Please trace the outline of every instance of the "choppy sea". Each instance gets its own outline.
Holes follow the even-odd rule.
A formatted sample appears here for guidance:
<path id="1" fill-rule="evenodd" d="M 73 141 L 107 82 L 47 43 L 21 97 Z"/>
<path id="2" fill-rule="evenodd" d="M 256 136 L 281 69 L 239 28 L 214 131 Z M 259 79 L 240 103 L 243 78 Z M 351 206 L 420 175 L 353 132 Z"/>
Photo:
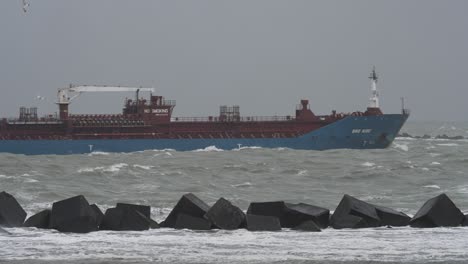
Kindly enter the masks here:
<path id="1" fill-rule="evenodd" d="M 113 206 L 118 202 L 138 203 L 152 205 L 152 218 L 161 222 L 184 193 L 192 192 L 210 205 L 223 196 L 245 211 L 250 202 L 281 200 L 314 204 L 334 210 L 344 194 L 350 194 L 368 202 L 395 208 L 413 216 L 427 199 L 445 192 L 463 212 L 468 213 L 468 139 L 460 140 L 397 138 L 387 150 L 350 150 L 304 151 L 285 149 L 244 148 L 232 150 L 223 150 L 212 147 L 190 152 L 179 152 L 171 150 L 153 150 L 131 153 L 92 153 L 87 155 L 51 156 L 31 156 L 0 154 L 0 188 L 14 195 L 29 215 L 50 207 L 54 201 L 82 194 L 92 203 L 97 203 L 103 210 Z M 344 230 L 326 229 L 319 233 L 300 232 L 284 229 L 280 232 L 217 231 L 199 232 L 184 230 L 158 229 L 140 232 L 118 232 L 104 231 L 85 234 L 67 234 L 32 228 L 9 228 L 10 235 L 0 234 L 0 263 L 265 263 L 468 263 L 468 228 L 458 227 L 452 228 L 419 229 L 403 227 Z M 401 131 L 415 135 L 460 135 L 468 138 L 468 123 L 414 122 L 409 121 Z"/>

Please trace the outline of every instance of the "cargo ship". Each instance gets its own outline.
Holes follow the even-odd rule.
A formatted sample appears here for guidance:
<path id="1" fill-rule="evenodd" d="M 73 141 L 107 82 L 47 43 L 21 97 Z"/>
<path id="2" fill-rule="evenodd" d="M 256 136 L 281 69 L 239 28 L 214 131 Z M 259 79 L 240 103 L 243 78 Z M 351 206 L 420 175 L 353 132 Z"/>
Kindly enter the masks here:
<path id="1" fill-rule="evenodd" d="M 81 154 L 93 152 L 131 152 L 155 149 L 171 149 L 179 151 L 190 151 L 214 146 L 220 149 L 228 150 L 246 147 L 285 148 L 308 150 L 322 150 L 342 148 L 353 149 L 372 149 L 387 148 L 392 142 L 409 116 L 409 111 L 403 107 L 400 114 L 384 114 L 379 107 L 379 95 L 377 89 L 378 77 L 374 68 L 369 78 L 371 82 L 371 94 L 369 106 L 362 112 L 340 113 L 334 110 L 329 115 L 317 115 L 310 109 L 308 100 L 301 100 L 295 111 L 295 115 L 277 116 L 241 116 L 239 106 L 221 106 L 219 115 L 204 117 L 173 117 L 173 112 L 176 102 L 154 94 L 155 88 L 118 87 L 104 86 L 74 86 L 58 89 L 58 114 L 38 118 L 37 108 L 20 107 L 19 118 L 0 118 L 0 152 L 29 155 L 52 154 L 60 155 L 67 154 Z M 69 109 L 70 103 L 81 94 L 92 92 L 135 92 L 135 98 L 125 100 L 124 108 L 121 114 L 70 114 Z M 139 95 L 145 92 L 150 92 L 149 100 Z"/>

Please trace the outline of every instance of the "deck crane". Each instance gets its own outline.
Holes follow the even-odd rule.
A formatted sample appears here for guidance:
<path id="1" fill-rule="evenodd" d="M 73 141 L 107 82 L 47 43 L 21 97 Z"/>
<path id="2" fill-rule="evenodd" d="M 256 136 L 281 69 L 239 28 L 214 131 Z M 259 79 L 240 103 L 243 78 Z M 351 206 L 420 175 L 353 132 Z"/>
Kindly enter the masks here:
<path id="1" fill-rule="evenodd" d="M 57 104 L 59 105 L 60 119 L 64 120 L 68 118 L 68 108 L 70 103 L 79 96 L 83 93 L 92 92 L 135 92 L 137 101 L 139 96 L 139 92 L 146 92 L 155 93 L 155 88 L 132 87 L 112 86 L 96 86 L 92 85 L 88 86 L 87 85 L 79 86 L 74 86 L 70 85 L 70 87 L 66 88 L 62 88 L 58 89 L 58 94 L 57 92 L 58 99 Z"/>

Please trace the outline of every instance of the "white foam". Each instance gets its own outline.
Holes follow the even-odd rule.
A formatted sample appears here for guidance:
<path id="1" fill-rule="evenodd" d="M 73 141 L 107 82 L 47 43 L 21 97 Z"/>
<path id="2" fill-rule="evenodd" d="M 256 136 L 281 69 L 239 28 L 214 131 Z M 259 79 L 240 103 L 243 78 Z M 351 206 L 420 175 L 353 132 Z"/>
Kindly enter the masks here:
<path id="1" fill-rule="evenodd" d="M 300 176 L 304 176 L 308 174 L 308 170 L 301 170 L 299 171 L 298 171 L 297 175 Z"/>
<path id="2" fill-rule="evenodd" d="M 370 162 L 366 162 L 360 165 L 366 167 L 371 167 L 375 166 L 375 163 Z"/>
<path id="3" fill-rule="evenodd" d="M 63 234 L 55 231 L 30 228 L 17 228 L 7 229 L 14 236 L 0 236 L 0 254 L 3 260 L 23 260 L 32 259 L 46 261 L 68 261 L 90 259 L 108 261 L 117 259 L 131 262 L 196 263 L 214 263 L 227 262 L 232 263 L 311 262 L 366 262 L 377 259 L 383 262 L 414 263 L 465 261 L 468 257 L 466 249 L 466 238 L 468 234 L 468 228 L 434 228 L 428 229 L 404 227 L 389 228 L 344 229 L 340 230 L 326 229 L 317 233 L 301 232 L 285 229 L 280 232 L 250 232 L 246 230 L 201 232 L 186 230 L 157 229 L 141 232 L 124 231 L 120 232 L 108 231 L 93 232 L 88 234 Z"/>
<path id="4" fill-rule="evenodd" d="M 436 145 L 441 146 L 445 146 L 452 147 L 459 146 L 459 144 L 455 143 L 441 143 Z"/>
<path id="5" fill-rule="evenodd" d="M 439 162 L 434 161 L 433 163 L 432 161 L 430 165 L 441 165 L 441 163 Z"/>
<path id="6" fill-rule="evenodd" d="M 128 166 L 128 164 L 124 163 L 117 163 L 119 164 L 115 164 L 108 167 L 103 170 L 103 171 L 108 172 L 117 172 L 121 170 L 119 169 L 121 169 Z"/>
<path id="7" fill-rule="evenodd" d="M 421 170 L 425 171 L 429 171 L 429 168 L 425 167 L 422 167 Z"/>
<path id="8" fill-rule="evenodd" d="M 149 170 L 155 167 L 153 166 L 148 166 L 136 164 L 132 166 L 135 168 L 137 168 L 147 170 Z"/>
<path id="9" fill-rule="evenodd" d="M 95 151 L 90 153 L 89 152 L 88 156 L 106 156 L 111 154 L 107 152 L 105 152 Z"/>
<path id="10" fill-rule="evenodd" d="M 232 185 L 231 186 L 236 188 L 247 187 L 251 187 L 252 185 L 252 183 L 248 182 L 243 182 L 243 183 Z"/>
<path id="11" fill-rule="evenodd" d="M 38 182 L 38 180 L 32 179 L 27 179 L 23 182 L 29 183 L 33 183 Z"/>
<path id="12" fill-rule="evenodd" d="M 0 175 L 0 178 L 9 179 L 11 179 L 16 178 L 14 176 Z"/>
<path id="13" fill-rule="evenodd" d="M 154 149 L 151 151 L 158 152 L 170 152 L 168 151 L 174 152 L 177 150 L 173 149 L 167 148 L 165 149 Z"/>
<path id="14" fill-rule="evenodd" d="M 203 149 L 199 149 L 192 151 L 195 152 L 220 152 L 225 150 L 221 149 L 220 149 L 215 146 L 209 146 Z"/>
<path id="15" fill-rule="evenodd" d="M 426 188 L 437 189 L 441 189 L 441 187 L 437 185 L 426 185 L 422 187 Z"/>
<path id="16" fill-rule="evenodd" d="M 412 141 L 417 140 L 417 138 L 407 137 L 396 137 L 395 140 L 402 141 Z"/>
<path id="17" fill-rule="evenodd" d="M 99 167 L 93 168 L 86 167 L 78 169 L 79 170 L 76 172 L 81 173 L 93 172 L 97 170 L 101 170 L 105 167 Z"/>
<path id="18" fill-rule="evenodd" d="M 406 144 L 399 144 L 394 142 L 393 145 L 394 148 L 402 150 L 407 152 L 409 149 L 408 145 Z"/>
<path id="19" fill-rule="evenodd" d="M 232 149 L 233 151 L 248 150 L 262 149 L 262 147 L 254 146 L 250 146 L 242 147 L 242 146 L 239 148 Z"/>
<path id="20" fill-rule="evenodd" d="M 93 168 L 88 167 L 82 168 L 81 168 L 76 172 L 80 173 L 93 172 L 99 171 L 104 172 L 117 172 L 121 170 L 122 168 L 127 167 L 128 167 L 128 164 L 124 163 L 117 163 L 119 164 L 115 164 L 105 167 L 106 166 L 101 166 Z"/>

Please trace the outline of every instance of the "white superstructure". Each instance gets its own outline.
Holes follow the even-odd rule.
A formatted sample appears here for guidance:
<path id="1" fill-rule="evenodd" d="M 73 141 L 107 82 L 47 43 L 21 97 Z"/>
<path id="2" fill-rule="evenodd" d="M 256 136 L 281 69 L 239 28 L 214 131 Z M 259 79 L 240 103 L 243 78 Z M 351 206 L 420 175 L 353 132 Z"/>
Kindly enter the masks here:
<path id="1" fill-rule="evenodd" d="M 88 92 L 137 92 L 135 93 L 142 92 L 149 92 L 154 93 L 156 89 L 152 88 L 142 88 L 132 87 L 110 86 L 71 86 L 68 88 L 64 88 L 58 89 L 58 99 L 57 104 L 69 104 L 77 97 L 83 93 Z"/>

